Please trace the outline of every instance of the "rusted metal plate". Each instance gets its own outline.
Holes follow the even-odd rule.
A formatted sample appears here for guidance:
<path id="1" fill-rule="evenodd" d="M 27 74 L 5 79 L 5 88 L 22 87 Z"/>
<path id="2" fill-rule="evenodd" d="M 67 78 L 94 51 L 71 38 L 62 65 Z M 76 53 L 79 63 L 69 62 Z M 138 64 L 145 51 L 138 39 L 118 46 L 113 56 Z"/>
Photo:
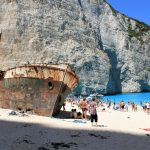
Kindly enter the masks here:
<path id="1" fill-rule="evenodd" d="M 78 80 L 78 79 L 74 72 L 72 71 L 71 71 L 70 67 L 67 66 L 69 65 L 43 65 L 35 64 L 33 65 L 28 65 L 20 66 L 15 68 L 9 69 L 6 72 L 4 78 L 12 78 L 23 77 L 43 79 L 47 79 L 49 78 L 55 81 L 62 81 L 65 74 L 64 84 L 68 84 L 66 85 L 71 89 L 77 84 Z"/>

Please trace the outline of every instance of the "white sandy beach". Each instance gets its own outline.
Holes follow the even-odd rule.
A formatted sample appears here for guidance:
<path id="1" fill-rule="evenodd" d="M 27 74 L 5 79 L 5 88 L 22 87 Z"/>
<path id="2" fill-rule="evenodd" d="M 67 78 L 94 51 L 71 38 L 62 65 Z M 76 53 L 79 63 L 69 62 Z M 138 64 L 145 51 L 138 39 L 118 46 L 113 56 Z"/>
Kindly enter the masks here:
<path id="1" fill-rule="evenodd" d="M 19 112 L 18 115 L 8 115 L 12 110 L 4 109 L 0 109 L 0 150 L 60 150 L 84 150 L 82 149 L 91 150 L 149 150 L 150 144 L 150 131 L 146 131 L 141 128 L 150 128 L 150 115 L 144 113 L 141 109 L 136 112 L 132 112 L 130 109 L 128 112 L 115 111 L 111 109 L 106 109 L 106 112 L 102 112 L 99 108 L 98 111 L 98 127 L 92 127 L 89 120 L 83 121 L 80 119 L 72 119 L 62 118 L 63 113 L 60 114 L 60 118 L 47 117 L 32 115 L 22 116 Z M 66 109 L 68 111 L 75 107 L 71 107 L 70 104 L 67 104 Z"/>

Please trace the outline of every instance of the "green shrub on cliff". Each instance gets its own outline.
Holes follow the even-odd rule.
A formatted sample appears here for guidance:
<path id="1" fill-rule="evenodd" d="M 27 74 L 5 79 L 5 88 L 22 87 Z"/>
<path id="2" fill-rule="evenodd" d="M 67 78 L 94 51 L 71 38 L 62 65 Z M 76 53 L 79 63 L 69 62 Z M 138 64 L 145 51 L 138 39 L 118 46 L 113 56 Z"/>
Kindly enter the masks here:
<path id="1" fill-rule="evenodd" d="M 131 24 L 129 24 L 128 31 L 129 38 L 130 36 L 131 38 L 134 37 L 141 42 L 142 45 L 144 42 L 142 36 L 144 36 L 146 33 L 147 32 L 150 30 L 150 26 L 149 26 L 146 24 L 142 22 L 135 20 L 136 22 L 136 28 L 134 30 L 131 28 Z"/>

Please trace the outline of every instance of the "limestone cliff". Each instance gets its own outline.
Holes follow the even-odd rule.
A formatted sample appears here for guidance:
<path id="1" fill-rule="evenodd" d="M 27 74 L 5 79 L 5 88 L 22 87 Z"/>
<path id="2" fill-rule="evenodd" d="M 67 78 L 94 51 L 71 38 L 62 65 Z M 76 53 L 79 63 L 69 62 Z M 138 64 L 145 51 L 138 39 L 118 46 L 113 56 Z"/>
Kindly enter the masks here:
<path id="1" fill-rule="evenodd" d="M 29 63 L 69 63 L 75 70 L 80 80 L 79 84 L 75 91 L 75 94 L 89 94 L 95 92 L 106 94 L 111 94 L 125 92 L 131 92 L 150 91 L 150 27 L 140 22 L 122 15 L 116 11 L 104 0 L 0 0 L 0 70 L 4 70 L 11 67 L 22 64 Z"/>

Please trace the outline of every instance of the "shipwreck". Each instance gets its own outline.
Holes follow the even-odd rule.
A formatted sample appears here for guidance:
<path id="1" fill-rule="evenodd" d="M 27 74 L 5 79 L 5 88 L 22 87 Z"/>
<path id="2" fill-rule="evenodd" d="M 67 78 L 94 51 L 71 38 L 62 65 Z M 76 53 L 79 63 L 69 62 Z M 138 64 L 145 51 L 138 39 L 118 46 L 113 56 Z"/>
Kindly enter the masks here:
<path id="1" fill-rule="evenodd" d="M 77 84 L 78 83 L 78 79 L 74 71 L 66 64 L 55 65 L 43 64 L 31 64 L 29 65 L 24 65 L 8 69 L 8 70 L 4 71 L 0 71 L 0 107 L 3 108 L 16 110 L 20 110 L 31 111 L 35 114 L 41 115 L 44 116 L 53 116 L 58 114 L 64 102 L 65 98 Z"/>

